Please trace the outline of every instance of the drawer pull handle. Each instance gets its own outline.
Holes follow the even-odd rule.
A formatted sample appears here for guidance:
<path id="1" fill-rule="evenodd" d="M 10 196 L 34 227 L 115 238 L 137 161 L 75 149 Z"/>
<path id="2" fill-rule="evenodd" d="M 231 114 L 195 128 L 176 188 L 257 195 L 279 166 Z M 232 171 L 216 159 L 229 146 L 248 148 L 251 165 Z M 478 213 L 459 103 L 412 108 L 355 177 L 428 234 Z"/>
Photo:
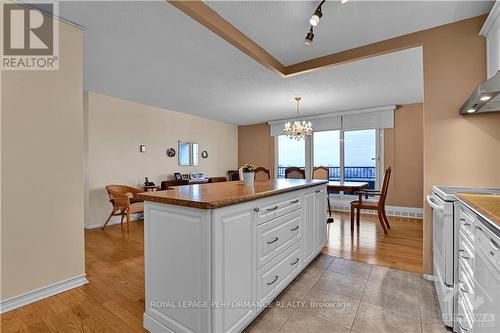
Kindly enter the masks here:
<path id="1" fill-rule="evenodd" d="M 273 284 L 278 280 L 279 276 L 277 274 L 274 278 L 274 280 L 270 282 L 267 282 L 268 287 L 269 286 Z"/>
<path id="2" fill-rule="evenodd" d="M 464 284 L 462 281 L 460 284 L 460 290 L 465 293 L 470 293 L 472 292 L 464 288 Z"/>
<path id="3" fill-rule="evenodd" d="M 495 251 L 499 251 L 500 249 L 500 247 L 496 241 L 490 238 L 490 243 L 493 248 Z"/>
<path id="4" fill-rule="evenodd" d="M 469 331 L 471 329 L 464 328 L 459 320 L 457 322 L 459 326 L 461 329 L 461 330 L 465 331 Z M 459 318 L 463 318 L 463 316 L 459 316 Z"/>
<path id="5" fill-rule="evenodd" d="M 459 256 L 464 259 L 468 260 L 472 259 L 471 258 L 463 254 L 465 251 L 466 250 L 460 249 L 459 252 Z"/>
<path id="6" fill-rule="evenodd" d="M 275 206 L 271 208 L 267 208 L 267 211 L 273 211 L 279 208 L 277 207 L 279 206 Z"/>
<path id="7" fill-rule="evenodd" d="M 294 231 L 295 231 L 299 229 L 299 226 L 297 226 L 295 227 L 289 230 Z"/>
<path id="8" fill-rule="evenodd" d="M 277 237 L 275 237 L 275 239 L 271 241 L 267 241 L 267 244 L 272 244 L 278 241 L 279 238 Z"/>
<path id="9" fill-rule="evenodd" d="M 297 259 L 293 262 L 289 264 L 294 265 L 298 263 L 300 259 L 298 258 L 295 258 Z"/>
<path id="10" fill-rule="evenodd" d="M 259 212 L 261 210 L 257 207 L 253 209 L 255 213 L 256 212 Z"/>
<path id="11" fill-rule="evenodd" d="M 320 193 L 322 191 L 320 190 L 316 190 L 315 193 Z"/>
<path id="12" fill-rule="evenodd" d="M 299 199 L 295 199 L 297 200 L 290 201 L 290 204 L 295 204 L 299 202 Z"/>

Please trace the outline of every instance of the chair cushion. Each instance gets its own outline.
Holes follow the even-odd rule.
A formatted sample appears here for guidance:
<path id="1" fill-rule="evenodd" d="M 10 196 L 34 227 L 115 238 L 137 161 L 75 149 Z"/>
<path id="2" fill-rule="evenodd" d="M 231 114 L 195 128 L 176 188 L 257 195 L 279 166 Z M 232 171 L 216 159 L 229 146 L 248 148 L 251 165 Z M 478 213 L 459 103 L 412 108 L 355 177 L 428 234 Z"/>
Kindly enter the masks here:
<path id="1" fill-rule="evenodd" d="M 144 210 L 144 203 L 142 202 L 135 202 L 130 205 L 130 213 L 133 214 L 138 213 L 142 213 Z"/>
<path id="2" fill-rule="evenodd" d="M 378 205 L 378 200 L 376 199 L 363 199 L 361 205 L 364 206 L 370 206 L 377 207 Z M 355 200 L 350 203 L 350 204 L 355 206 L 359 206 L 359 200 Z"/>

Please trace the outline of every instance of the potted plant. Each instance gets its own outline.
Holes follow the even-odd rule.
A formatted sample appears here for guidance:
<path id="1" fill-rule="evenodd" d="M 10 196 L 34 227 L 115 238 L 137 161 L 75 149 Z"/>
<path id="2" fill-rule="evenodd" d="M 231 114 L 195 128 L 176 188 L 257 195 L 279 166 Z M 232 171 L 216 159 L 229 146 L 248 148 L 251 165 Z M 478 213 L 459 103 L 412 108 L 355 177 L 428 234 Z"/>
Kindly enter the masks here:
<path id="1" fill-rule="evenodd" d="M 242 166 L 243 177 L 244 183 L 245 185 L 249 186 L 253 185 L 254 182 L 255 172 L 256 167 L 254 165 L 250 164 L 246 164 Z"/>

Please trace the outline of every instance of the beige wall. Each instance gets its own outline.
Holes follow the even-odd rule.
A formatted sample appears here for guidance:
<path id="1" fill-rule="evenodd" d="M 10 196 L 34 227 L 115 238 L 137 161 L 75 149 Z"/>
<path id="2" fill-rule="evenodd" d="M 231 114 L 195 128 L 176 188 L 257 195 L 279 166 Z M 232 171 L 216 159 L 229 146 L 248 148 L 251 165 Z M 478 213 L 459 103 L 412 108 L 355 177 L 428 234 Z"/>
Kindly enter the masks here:
<path id="1" fill-rule="evenodd" d="M 70 278 L 84 274 L 83 196 L 83 124 L 82 101 L 82 54 L 83 36 L 81 31 L 62 23 L 59 26 L 59 71 L 3 71 L 1 78 L 1 194 L 2 202 L 1 221 L 2 251 L 1 270 L 1 295 L 3 300 Z"/>
<path id="2" fill-rule="evenodd" d="M 424 194 L 430 193 L 432 185 L 500 186 L 500 113 L 481 114 L 468 116 L 460 116 L 457 111 L 476 86 L 486 78 L 485 39 L 478 35 L 485 18 L 484 16 L 463 21 L 422 32 L 420 38 L 423 42 L 424 78 Z M 432 216 L 430 208 L 426 206 L 424 225 L 424 272 L 432 272 Z"/>
<path id="3" fill-rule="evenodd" d="M 105 221 L 110 211 L 110 207 L 104 187 L 108 184 L 126 184 L 134 186 L 142 186 L 146 175 L 159 186 L 162 180 L 172 178 L 174 172 L 187 173 L 191 171 L 203 171 L 208 176 L 227 176 L 227 170 L 237 168 L 238 135 L 236 126 L 142 104 L 127 101 L 91 92 L 85 94 L 84 102 L 87 126 L 86 130 L 87 146 L 87 181 L 86 226 L 100 225 Z M 166 155 L 166 150 L 171 147 L 178 151 L 178 140 L 199 142 L 199 151 L 208 150 L 208 159 L 199 158 L 199 165 L 195 167 L 178 167 L 178 156 L 171 158 Z M 139 147 L 142 143 L 147 146 L 147 153 L 139 153 Z"/>
<path id="4" fill-rule="evenodd" d="M 397 206 L 423 208 L 422 198 L 423 194 L 423 107 L 422 103 L 416 103 L 397 107 L 395 114 L 395 125 L 393 129 L 384 129 L 384 168 L 391 167 L 392 169 L 387 200 L 387 204 Z"/>
<path id="5" fill-rule="evenodd" d="M 246 163 L 250 163 L 259 166 L 265 167 L 271 171 L 271 176 L 274 177 L 274 140 L 270 133 L 270 126 L 265 123 L 261 124 L 242 126 L 238 126 L 238 165 L 240 166 Z"/>

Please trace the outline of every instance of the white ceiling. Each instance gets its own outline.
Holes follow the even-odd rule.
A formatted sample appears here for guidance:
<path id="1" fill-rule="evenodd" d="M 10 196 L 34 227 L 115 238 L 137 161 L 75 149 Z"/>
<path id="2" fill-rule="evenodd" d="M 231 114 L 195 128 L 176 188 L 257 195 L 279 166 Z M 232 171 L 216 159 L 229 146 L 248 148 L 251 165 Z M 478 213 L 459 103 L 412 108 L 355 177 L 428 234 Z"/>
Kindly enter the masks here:
<path id="1" fill-rule="evenodd" d="M 293 97 L 300 94 L 303 98 L 301 111 L 305 115 L 310 115 L 390 104 L 406 104 L 423 100 L 422 60 L 421 48 L 417 48 L 372 58 L 293 77 L 282 79 L 165 1 L 147 2 L 63 2 L 60 6 L 60 15 L 86 27 L 84 41 L 84 88 L 88 90 L 124 99 L 236 124 L 248 124 L 293 117 L 295 109 Z M 253 19 L 264 24 L 264 17 L 252 15 Z M 293 1 L 289 6 L 297 6 Z"/>
<path id="2" fill-rule="evenodd" d="M 338 0 L 327 0 L 322 7 L 323 16 L 319 24 L 314 30 L 315 35 L 313 43 L 310 47 L 304 45 L 303 40 L 310 26 L 309 20 L 320 1 L 205 1 L 208 5 L 255 42 L 266 50 L 286 66 L 314 58 L 350 49 L 383 40 L 488 13 L 493 5 L 494 1 L 382 1 L 352 0 L 342 5 Z"/>

